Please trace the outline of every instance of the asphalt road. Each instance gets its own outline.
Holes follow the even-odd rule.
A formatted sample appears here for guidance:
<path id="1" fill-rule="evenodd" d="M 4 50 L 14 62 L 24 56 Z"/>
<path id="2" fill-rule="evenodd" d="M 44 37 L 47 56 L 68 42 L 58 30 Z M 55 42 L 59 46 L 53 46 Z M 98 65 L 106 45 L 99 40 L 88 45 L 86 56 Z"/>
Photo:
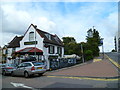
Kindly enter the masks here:
<path id="1" fill-rule="evenodd" d="M 118 88 L 118 81 L 106 81 L 92 80 L 76 79 L 64 78 L 48 77 L 44 75 L 42 76 L 35 76 L 27 79 L 23 77 L 19 77 L 3 76 L 1 77 L 0 80 L 2 80 L 2 88 L 12 88 L 12 90 L 17 90 L 17 88 L 25 88 L 25 90 L 28 89 L 37 90 L 41 88 Z"/>
<path id="2" fill-rule="evenodd" d="M 6 90 L 6 89 L 3 88 L 8 88 L 7 90 L 19 90 L 18 88 L 25 88 L 21 90 L 25 90 L 30 89 L 35 90 L 40 90 L 42 88 L 117 88 L 112 90 L 118 90 L 118 86 L 119 82 L 117 80 L 113 81 L 107 81 L 95 80 L 79 79 L 64 78 L 52 77 L 48 77 L 47 74 L 45 74 L 42 76 L 37 76 L 37 75 L 33 77 L 27 79 L 23 77 L 16 77 L 6 76 L 2 76 L 0 73 L 0 81 L 2 81 L 2 87 L 0 87 L 4 89 L 2 90 Z M 120 54 L 116 53 L 106 53 L 109 57 L 117 62 L 118 62 L 118 56 L 120 56 Z M 52 73 L 51 71 L 50 73 Z"/>
<path id="3" fill-rule="evenodd" d="M 115 52 L 111 52 L 109 53 L 104 53 L 107 55 L 116 62 L 120 64 L 120 53 Z"/>

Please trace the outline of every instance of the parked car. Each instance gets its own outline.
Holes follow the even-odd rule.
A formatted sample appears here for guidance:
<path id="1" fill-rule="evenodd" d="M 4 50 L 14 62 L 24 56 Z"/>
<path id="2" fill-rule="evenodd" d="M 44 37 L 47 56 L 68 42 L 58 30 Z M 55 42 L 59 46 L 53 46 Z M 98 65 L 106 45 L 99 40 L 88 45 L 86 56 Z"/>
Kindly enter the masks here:
<path id="1" fill-rule="evenodd" d="M 41 75 L 46 72 L 46 65 L 43 64 L 45 63 L 34 61 L 30 61 L 32 62 L 24 62 L 18 65 L 18 67 L 11 72 L 11 75 L 14 76 L 16 75 L 23 76 L 26 78 L 27 78 L 35 74 L 37 74 Z"/>
<path id="2" fill-rule="evenodd" d="M 2 74 L 2 68 L 4 64 L 0 63 L 0 74 Z"/>
<path id="3" fill-rule="evenodd" d="M 2 74 L 3 76 L 4 74 L 4 76 L 8 74 L 12 74 L 11 73 L 13 70 L 14 68 L 15 70 L 16 66 L 17 65 L 13 64 L 5 63 L 7 64 L 3 64 L 0 66 L 0 70 Z"/>

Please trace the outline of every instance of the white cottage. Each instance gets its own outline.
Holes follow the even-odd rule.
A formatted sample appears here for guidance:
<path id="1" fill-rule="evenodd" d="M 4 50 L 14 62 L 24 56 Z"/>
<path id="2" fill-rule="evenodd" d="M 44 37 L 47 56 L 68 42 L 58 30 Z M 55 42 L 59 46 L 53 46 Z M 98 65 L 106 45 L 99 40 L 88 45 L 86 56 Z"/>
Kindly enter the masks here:
<path id="1" fill-rule="evenodd" d="M 64 53 L 64 47 L 62 42 L 57 35 L 53 35 L 47 32 L 43 31 L 39 29 L 38 29 L 36 25 L 31 24 L 28 28 L 21 40 L 18 42 L 20 43 L 19 50 L 17 47 L 16 53 L 22 55 L 20 56 L 24 56 L 26 54 L 30 54 L 28 55 L 34 56 L 36 57 L 38 61 L 43 60 L 45 60 L 47 64 L 47 69 L 50 69 L 50 60 L 55 59 L 62 57 L 63 57 Z"/>

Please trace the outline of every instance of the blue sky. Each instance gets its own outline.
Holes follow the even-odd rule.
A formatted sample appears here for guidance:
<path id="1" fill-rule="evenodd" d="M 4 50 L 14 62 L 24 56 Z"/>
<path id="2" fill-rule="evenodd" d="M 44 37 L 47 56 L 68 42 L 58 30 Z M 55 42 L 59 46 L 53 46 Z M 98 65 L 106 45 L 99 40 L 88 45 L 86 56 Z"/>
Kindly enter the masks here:
<path id="1" fill-rule="evenodd" d="M 1 4 L 2 16 L 2 32 L 3 38 L 5 38 L 6 39 L 1 42 L 1 45 L 5 45 L 6 44 L 11 40 L 12 40 L 15 35 L 23 35 L 31 23 L 35 24 L 39 27 L 38 28 L 53 34 L 56 34 L 61 38 L 65 36 L 71 36 L 75 37 L 76 41 L 79 42 L 85 41 L 86 36 L 87 34 L 87 30 L 93 26 L 99 31 L 100 35 L 100 36 L 104 38 L 104 41 L 105 51 L 111 51 L 114 47 L 114 37 L 117 32 L 118 28 L 118 3 L 116 2 L 5 2 Z M 7 24 L 7 28 L 6 26 Z"/>

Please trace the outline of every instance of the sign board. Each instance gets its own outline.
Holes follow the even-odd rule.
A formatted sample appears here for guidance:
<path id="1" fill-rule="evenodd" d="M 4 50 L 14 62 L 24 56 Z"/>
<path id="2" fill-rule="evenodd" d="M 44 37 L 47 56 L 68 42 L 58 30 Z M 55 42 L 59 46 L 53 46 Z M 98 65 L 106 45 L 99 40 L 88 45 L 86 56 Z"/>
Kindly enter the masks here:
<path id="1" fill-rule="evenodd" d="M 37 44 L 37 41 L 32 41 L 28 42 L 24 42 L 24 45 L 32 45 Z"/>

